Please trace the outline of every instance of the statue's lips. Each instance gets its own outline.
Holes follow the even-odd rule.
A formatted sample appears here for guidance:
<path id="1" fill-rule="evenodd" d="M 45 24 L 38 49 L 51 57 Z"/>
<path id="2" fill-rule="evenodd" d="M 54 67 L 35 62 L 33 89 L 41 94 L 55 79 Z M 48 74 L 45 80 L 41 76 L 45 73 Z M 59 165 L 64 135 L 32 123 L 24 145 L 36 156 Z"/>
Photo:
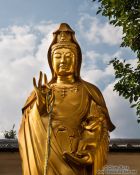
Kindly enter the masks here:
<path id="1" fill-rule="evenodd" d="M 63 69 L 67 69 L 69 67 L 65 65 L 60 65 L 59 68 Z"/>

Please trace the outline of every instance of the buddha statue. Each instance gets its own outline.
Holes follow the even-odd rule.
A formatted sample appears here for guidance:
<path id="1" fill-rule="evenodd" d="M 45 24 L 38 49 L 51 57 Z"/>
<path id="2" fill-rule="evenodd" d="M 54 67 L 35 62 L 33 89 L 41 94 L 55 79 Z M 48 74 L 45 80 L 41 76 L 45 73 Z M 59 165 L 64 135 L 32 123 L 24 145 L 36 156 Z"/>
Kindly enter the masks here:
<path id="1" fill-rule="evenodd" d="M 75 37 L 75 33 L 68 24 L 63 23 L 58 27 L 60 28 L 53 33 L 53 40 L 48 51 L 48 61 L 52 74 L 52 79 L 48 83 L 46 74 L 40 72 L 38 85 L 35 78 L 33 78 L 33 84 L 34 88 L 27 100 L 22 110 L 23 115 L 18 137 L 19 147 L 22 163 L 22 171 L 23 175 L 96 175 L 99 169 L 100 171 L 106 163 L 109 144 L 109 132 L 113 131 L 115 127 L 111 121 L 109 115 L 103 96 L 99 89 L 94 85 L 83 80 L 80 76 L 80 70 L 82 59 L 82 55 L 80 47 Z"/>

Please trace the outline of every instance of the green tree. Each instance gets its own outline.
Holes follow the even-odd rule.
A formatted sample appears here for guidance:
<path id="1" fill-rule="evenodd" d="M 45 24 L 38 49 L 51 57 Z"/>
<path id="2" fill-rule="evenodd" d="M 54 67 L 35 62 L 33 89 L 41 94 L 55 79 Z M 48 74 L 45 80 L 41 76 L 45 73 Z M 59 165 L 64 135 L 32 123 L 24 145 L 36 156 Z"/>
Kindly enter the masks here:
<path id="1" fill-rule="evenodd" d="M 120 46 L 123 47 L 129 47 L 132 51 L 136 53 L 137 57 L 137 64 L 135 68 L 132 67 L 131 64 L 127 64 L 127 63 L 123 57 L 124 61 L 120 61 L 120 59 L 119 58 L 115 58 L 109 62 L 113 65 L 115 72 L 115 78 L 118 79 L 118 80 L 114 87 L 114 91 L 116 91 L 120 93 L 118 94 L 124 97 L 124 98 L 129 100 L 131 107 L 135 107 L 136 109 L 136 113 L 138 117 L 138 122 L 140 122 L 140 0 L 94 0 L 92 1 L 97 1 L 99 5 L 98 8 L 97 14 L 100 14 L 99 13 L 103 16 L 107 17 L 111 25 L 122 27 L 123 33 L 122 42 Z"/>
<path id="2" fill-rule="evenodd" d="M 16 137 L 16 130 L 14 130 L 15 126 L 15 124 L 14 124 L 11 130 L 7 131 L 4 131 L 4 138 L 9 139 L 15 139 Z"/>

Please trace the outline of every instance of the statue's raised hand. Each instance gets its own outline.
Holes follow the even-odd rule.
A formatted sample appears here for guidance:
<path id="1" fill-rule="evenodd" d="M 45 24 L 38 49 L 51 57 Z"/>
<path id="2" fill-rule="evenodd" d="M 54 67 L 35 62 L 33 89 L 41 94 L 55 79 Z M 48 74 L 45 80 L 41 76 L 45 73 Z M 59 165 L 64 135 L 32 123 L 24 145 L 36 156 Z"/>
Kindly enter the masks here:
<path id="1" fill-rule="evenodd" d="M 37 79 L 33 78 L 33 82 L 34 88 L 36 94 L 37 100 L 37 106 L 39 110 L 40 114 L 41 113 L 45 112 L 47 104 L 46 103 L 46 98 L 50 93 L 51 90 L 49 86 L 48 85 L 47 78 L 46 74 L 42 75 L 44 74 L 40 71 L 39 79 L 38 84 L 37 86 L 36 81 L 36 80 Z M 44 82 L 43 84 L 43 80 L 44 78 Z"/>

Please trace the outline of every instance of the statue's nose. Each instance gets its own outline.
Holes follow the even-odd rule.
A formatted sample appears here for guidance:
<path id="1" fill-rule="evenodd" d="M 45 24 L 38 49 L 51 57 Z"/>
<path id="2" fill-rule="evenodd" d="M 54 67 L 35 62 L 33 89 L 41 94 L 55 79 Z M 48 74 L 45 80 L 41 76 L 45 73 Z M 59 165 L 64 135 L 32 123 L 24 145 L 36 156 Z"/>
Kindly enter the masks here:
<path id="1" fill-rule="evenodd" d="M 60 62 L 63 63 L 65 62 L 65 56 L 63 55 L 62 54 Z"/>

